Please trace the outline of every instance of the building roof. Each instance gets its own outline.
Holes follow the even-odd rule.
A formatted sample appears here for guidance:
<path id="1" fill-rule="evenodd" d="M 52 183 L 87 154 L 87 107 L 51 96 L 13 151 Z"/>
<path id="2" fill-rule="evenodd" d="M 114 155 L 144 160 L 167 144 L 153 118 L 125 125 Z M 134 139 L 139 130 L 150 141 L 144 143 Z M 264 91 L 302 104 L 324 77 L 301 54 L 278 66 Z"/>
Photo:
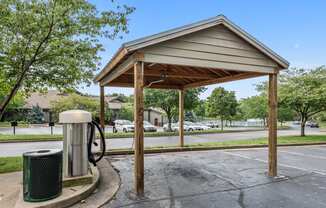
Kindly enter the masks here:
<path id="1" fill-rule="evenodd" d="M 63 97 L 67 97 L 70 95 L 67 93 L 62 93 L 57 90 L 49 90 L 45 93 L 35 92 L 30 95 L 25 101 L 23 108 L 27 109 L 31 109 L 34 106 L 38 106 L 43 109 L 50 109 L 51 107 L 51 103 L 58 100 Z M 110 108 L 115 109 L 119 109 L 119 106 L 115 104 L 118 103 L 122 103 L 122 100 L 118 97 L 105 96 L 105 100 L 107 104 L 108 103 Z M 99 100 L 99 96 L 84 95 L 80 93 L 77 94 L 93 98 Z"/>
<path id="2" fill-rule="evenodd" d="M 149 36 L 131 41 L 124 43 L 113 57 L 99 74 L 95 77 L 94 81 L 97 82 L 103 79 L 106 74 L 116 66 L 123 61 L 127 59 L 128 56 L 137 50 L 160 43 L 169 40 L 177 38 L 192 33 L 210 28 L 219 25 L 223 25 L 243 39 L 268 57 L 272 60 L 279 64 L 280 68 L 287 69 L 290 63 L 245 31 L 236 25 L 223 15 L 218 15 L 218 16 L 208 19 L 191 24 L 180 27 Z"/>
<path id="3" fill-rule="evenodd" d="M 51 103 L 52 102 L 57 100 L 65 96 L 68 96 L 68 94 L 64 93 L 60 93 L 59 91 L 55 90 L 48 90 L 48 92 L 47 93 L 43 93 L 35 92 L 30 95 L 25 101 L 25 104 L 23 108 L 30 109 L 34 106 L 38 106 L 43 109 L 50 109 Z"/>

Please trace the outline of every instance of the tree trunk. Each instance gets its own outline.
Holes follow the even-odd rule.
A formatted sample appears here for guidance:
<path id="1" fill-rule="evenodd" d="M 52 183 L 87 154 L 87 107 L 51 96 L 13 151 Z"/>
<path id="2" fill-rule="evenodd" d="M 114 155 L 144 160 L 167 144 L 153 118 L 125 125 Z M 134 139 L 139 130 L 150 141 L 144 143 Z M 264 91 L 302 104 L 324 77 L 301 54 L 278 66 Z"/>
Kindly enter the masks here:
<path id="1" fill-rule="evenodd" d="M 0 104 L 0 120 L 1 120 L 7 107 L 12 99 L 17 93 L 19 89 L 21 86 L 26 74 L 29 69 L 31 65 L 34 61 L 35 59 L 35 55 L 32 60 L 26 65 L 24 65 L 22 72 L 10 92 L 4 99 Z"/>
<path id="2" fill-rule="evenodd" d="M 170 131 L 172 131 L 171 124 L 172 119 L 171 116 L 168 115 L 167 118 L 168 116 L 168 131 L 172 132 Z"/>
<path id="3" fill-rule="evenodd" d="M 305 127 L 307 119 L 303 116 L 302 115 L 301 122 L 301 134 L 300 134 L 302 137 L 305 136 Z"/>
<path id="4" fill-rule="evenodd" d="M 12 99 L 16 94 L 18 91 L 18 90 L 20 87 L 22 81 L 23 75 L 22 78 L 20 78 L 11 90 L 9 94 L 10 95 L 7 95 L 1 103 L 0 106 L 0 120 L 1 120 L 4 114 L 7 107 Z"/>
<path id="5" fill-rule="evenodd" d="M 223 131 L 223 122 L 224 124 L 222 117 L 221 119 L 221 131 Z"/>

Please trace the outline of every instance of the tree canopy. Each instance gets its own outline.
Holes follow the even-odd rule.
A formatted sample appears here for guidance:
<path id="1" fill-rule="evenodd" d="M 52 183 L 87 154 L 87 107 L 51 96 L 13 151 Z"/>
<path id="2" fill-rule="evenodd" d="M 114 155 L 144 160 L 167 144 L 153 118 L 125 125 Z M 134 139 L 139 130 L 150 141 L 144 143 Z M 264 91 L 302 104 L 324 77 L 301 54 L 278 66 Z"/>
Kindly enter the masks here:
<path id="1" fill-rule="evenodd" d="M 281 104 L 285 105 L 292 109 L 300 116 L 301 122 L 301 135 L 304 136 L 305 134 L 305 125 L 308 120 L 313 116 L 323 111 L 326 111 L 326 67 L 322 66 L 310 70 L 294 68 L 290 69 L 280 76 L 279 96 L 279 100 Z"/>
<path id="2" fill-rule="evenodd" d="M 51 103 L 51 108 L 53 113 L 54 113 L 53 117 L 56 122 L 58 119 L 59 114 L 63 111 L 75 109 L 83 110 L 91 112 L 93 117 L 94 117 L 98 116 L 99 110 L 99 101 L 93 98 L 80 95 L 73 93 L 74 94 L 69 94 L 68 96 L 60 98 L 60 99 L 55 101 Z"/>
<path id="3" fill-rule="evenodd" d="M 244 118 L 248 119 L 253 118 L 258 118 L 263 120 L 264 124 L 264 126 L 266 125 L 267 117 L 268 117 L 267 98 L 265 94 L 260 94 L 262 95 L 252 96 L 241 100 L 240 103 L 241 112 L 243 112 L 244 116 Z"/>
<path id="4" fill-rule="evenodd" d="M 112 1 L 112 10 L 100 11 L 91 2 L 84 0 L 76 0 L 72 1 L 60 0 L 50 0 L 46 1 L 38 0 L 29 1 L 19 0 L 0 0 L 0 55 L 1 83 L 0 88 L 6 85 L 4 96 L 0 99 L 0 117 L 1 117 L 10 101 L 17 93 L 19 89 L 27 93 L 36 90 L 40 91 L 55 87 L 60 90 L 63 89 L 71 89 L 83 83 L 90 84 L 94 71 L 98 69 L 100 58 L 98 52 L 104 49 L 99 40 L 100 37 L 114 39 L 118 37 L 121 32 L 128 32 L 128 15 L 133 12 L 134 8 L 124 5 L 119 5 Z"/>
<path id="5" fill-rule="evenodd" d="M 236 115 L 236 112 L 238 104 L 235 96 L 235 92 L 233 91 L 228 91 L 223 88 L 223 87 L 219 87 L 214 89 L 212 93 L 207 99 L 208 114 L 211 116 L 215 117 L 219 117 L 221 121 L 221 127 L 223 131 L 223 121 L 226 120 L 230 119 L 232 116 Z"/>

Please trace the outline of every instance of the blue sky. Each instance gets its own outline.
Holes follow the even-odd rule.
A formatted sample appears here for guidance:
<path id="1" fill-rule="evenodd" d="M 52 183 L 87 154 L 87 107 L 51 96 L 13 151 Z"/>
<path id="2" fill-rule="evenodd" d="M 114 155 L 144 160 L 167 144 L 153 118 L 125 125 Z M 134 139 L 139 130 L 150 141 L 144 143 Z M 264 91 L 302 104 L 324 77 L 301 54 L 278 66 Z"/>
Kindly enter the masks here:
<path id="1" fill-rule="evenodd" d="M 308 68 L 326 64 L 326 1 L 312 1 L 296 0 L 270 1 L 252 0 L 248 1 L 232 0 L 154 0 L 125 0 L 117 2 L 136 7 L 135 11 L 130 17 L 129 27 L 130 33 L 123 35 L 123 40 L 114 40 L 102 39 L 101 41 L 105 48 L 105 52 L 101 52 L 102 62 L 102 66 L 109 61 L 113 54 L 120 46 L 124 42 L 163 31 L 169 29 L 223 14 L 236 24 L 245 30 L 279 54 L 290 62 L 292 67 L 304 67 Z M 248 97 L 256 94 L 254 84 L 266 80 L 266 78 L 257 78 L 255 79 L 245 80 L 216 85 L 209 85 L 207 91 L 200 96 L 205 99 L 215 87 L 222 86 L 229 90 L 235 91 L 238 99 Z M 110 0 L 92 0 L 100 10 L 112 7 Z M 106 88 L 106 93 L 118 92 L 128 94 L 133 93 L 132 89 L 120 88 Z M 93 94 L 98 94 L 99 90 L 98 86 L 93 85 L 80 90 Z"/>

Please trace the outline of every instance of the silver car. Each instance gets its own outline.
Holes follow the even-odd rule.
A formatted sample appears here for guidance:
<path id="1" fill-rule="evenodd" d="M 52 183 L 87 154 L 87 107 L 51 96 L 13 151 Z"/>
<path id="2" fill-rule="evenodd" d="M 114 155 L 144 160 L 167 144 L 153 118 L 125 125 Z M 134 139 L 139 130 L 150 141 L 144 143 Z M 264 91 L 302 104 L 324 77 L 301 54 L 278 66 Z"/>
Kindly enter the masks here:
<path id="1" fill-rule="evenodd" d="M 134 125 L 131 121 L 127 120 L 115 120 L 114 123 L 115 124 L 114 126 L 114 130 L 115 134 L 117 132 L 134 132 Z"/>

